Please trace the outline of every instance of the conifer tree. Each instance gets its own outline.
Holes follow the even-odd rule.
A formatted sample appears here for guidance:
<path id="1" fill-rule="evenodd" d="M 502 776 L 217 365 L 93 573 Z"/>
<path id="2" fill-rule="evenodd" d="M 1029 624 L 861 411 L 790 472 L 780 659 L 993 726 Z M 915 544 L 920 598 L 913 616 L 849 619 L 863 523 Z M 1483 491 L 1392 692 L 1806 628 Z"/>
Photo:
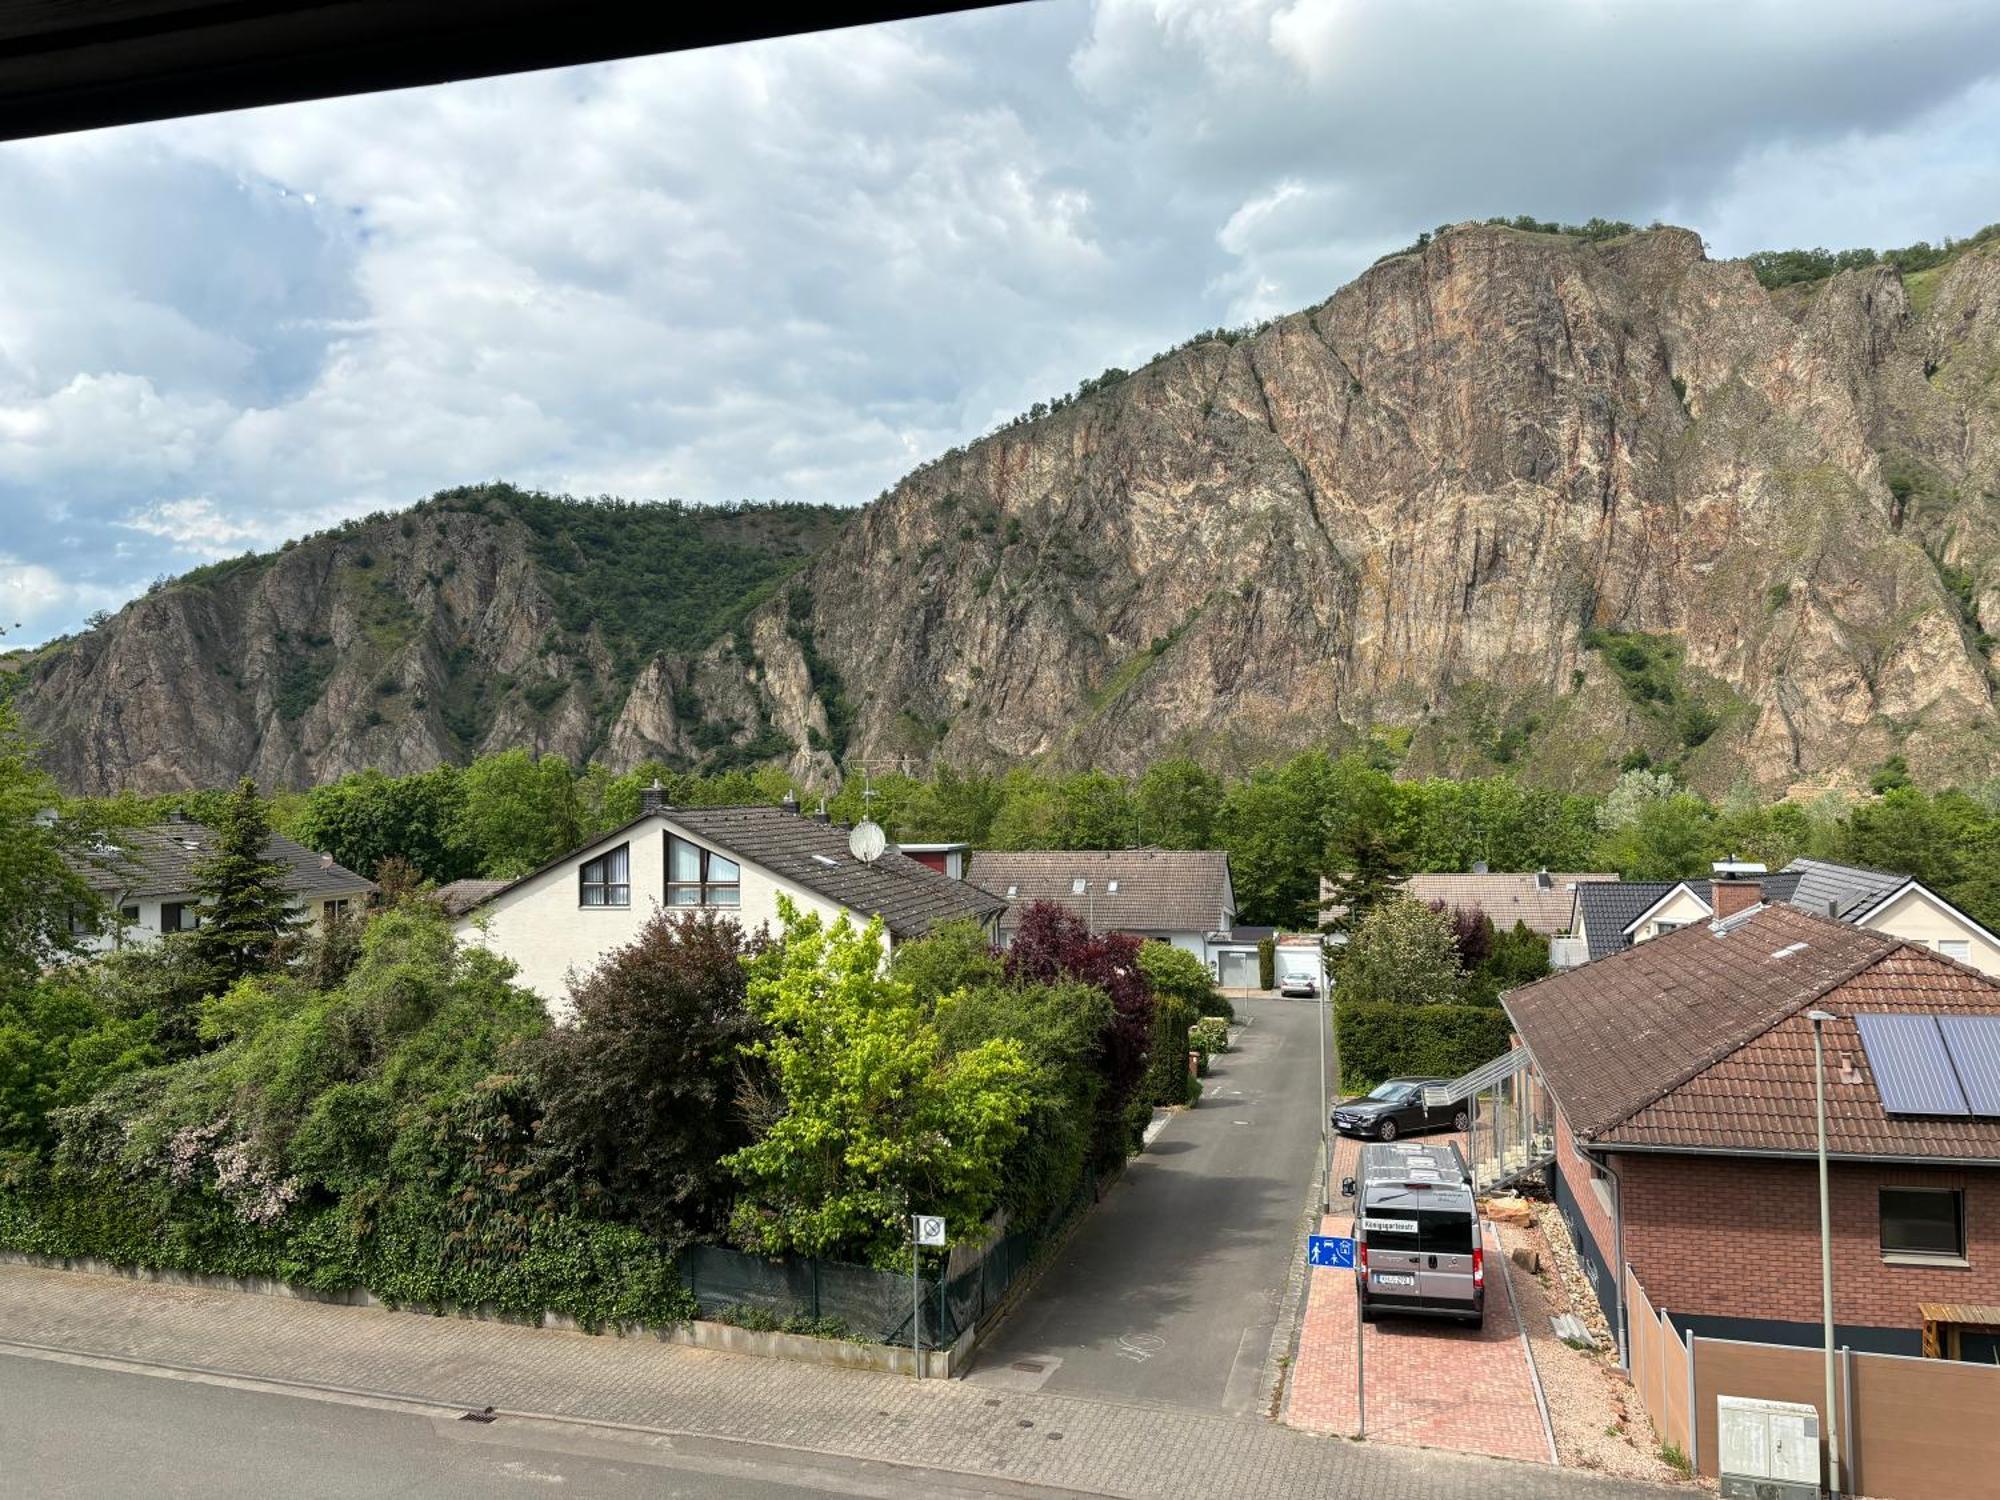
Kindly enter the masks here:
<path id="1" fill-rule="evenodd" d="M 199 898 L 199 926 L 185 941 L 217 993 L 245 976 L 273 968 L 279 947 L 298 925 L 284 865 L 268 857 L 271 832 L 268 813 L 253 780 L 246 775 L 229 796 L 214 826 L 215 843 L 195 867 L 193 887 Z"/>

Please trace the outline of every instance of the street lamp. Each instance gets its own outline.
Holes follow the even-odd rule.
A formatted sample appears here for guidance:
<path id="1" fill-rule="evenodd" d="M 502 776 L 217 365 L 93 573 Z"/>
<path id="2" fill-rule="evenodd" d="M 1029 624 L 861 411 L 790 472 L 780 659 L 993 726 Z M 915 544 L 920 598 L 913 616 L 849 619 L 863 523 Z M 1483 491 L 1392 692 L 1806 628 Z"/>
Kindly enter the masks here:
<path id="1" fill-rule="evenodd" d="M 1822 1025 L 1838 1018 L 1825 1010 L 1813 1009 L 1806 1016 L 1812 1022 L 1815 1065 L 1816 1122 L 1820 1212 L 1820 1236 L 1824 1348 L 1825 1430 L 1827 1434 L 1829 1493 L 1842 1493 L 1835 1398 L 1834 1323 L 1830 1229 L 1830 1213 L 1825 1098 L 1825 1075 Z"/>

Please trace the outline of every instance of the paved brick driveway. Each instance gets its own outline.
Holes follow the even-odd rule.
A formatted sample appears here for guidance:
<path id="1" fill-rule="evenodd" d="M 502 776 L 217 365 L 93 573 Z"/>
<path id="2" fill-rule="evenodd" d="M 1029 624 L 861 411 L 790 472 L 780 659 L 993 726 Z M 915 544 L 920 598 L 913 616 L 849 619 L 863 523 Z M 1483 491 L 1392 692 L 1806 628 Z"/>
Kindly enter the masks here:
<path id="1" fill-rule="evenodd" d="M 1485 1238 L 1489 1301 L 1483 1329 L 1390 1317 L 1365 1326 L 1367 1438 L 1547 1463 L 1553 1458 L 1501 1246 L 1490 1228 Z M 1350 1435 L 1357 1431 L 1355 1350 L 1356 1306 L 1352 1272 L 1318 1267 L 1309 1272 L 1308 1299 L 1287 1398 L 1286 1423 L 1309 1432 Z M 1354 1172 L 1359 1146 L 1343 1139 L 1335 1154 L 1334 1181 Z M 1323 1233 L 1348 1234 L 1352 1219 L 1343 1212 L 1323 1220 Z"/>

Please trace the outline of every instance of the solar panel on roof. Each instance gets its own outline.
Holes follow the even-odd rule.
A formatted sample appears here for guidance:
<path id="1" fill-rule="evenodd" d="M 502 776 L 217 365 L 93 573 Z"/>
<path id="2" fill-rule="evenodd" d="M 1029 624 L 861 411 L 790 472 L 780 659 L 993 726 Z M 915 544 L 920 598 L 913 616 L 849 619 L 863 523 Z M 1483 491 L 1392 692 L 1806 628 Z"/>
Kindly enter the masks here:
<path id="1" fill-rule="evenodd" d="M 1974 1116 L 1985 1118 L 2000 1118 L 2000 1016 L 1945 1015 L 1938 1017 L 1938 1023 L 1959 1081 Z"/>
<path id="2" fill-rule="evenodd" d="M 1858 1014 L 1854 1017 L 1884 1110 L 1892 1114 L 1965 1116 L 1971 1114 L 1934 1015 L 1891 1014 Z"/>

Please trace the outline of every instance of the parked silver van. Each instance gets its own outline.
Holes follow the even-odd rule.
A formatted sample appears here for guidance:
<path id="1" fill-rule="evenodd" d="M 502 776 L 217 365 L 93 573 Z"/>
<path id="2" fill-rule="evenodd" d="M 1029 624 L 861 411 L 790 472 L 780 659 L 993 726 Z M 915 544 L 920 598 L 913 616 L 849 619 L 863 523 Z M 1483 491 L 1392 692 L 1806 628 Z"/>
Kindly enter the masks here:
<path id="1" fill-rule="evenodd" d="M 1457 1318 L 1477 1326 L 1483 1323 L 1485 1289 L 1482 1242 L 1476 1203 L 1466 1165 L 1457 1145 L 1386 1142 L 1362 1146 L 1358 1177 L 1343 1180 L 1342 1194 L 1355 1200 L 1356 1280 L 1360 1319 L 1370 1322 L 1377 1311 Z"/>

